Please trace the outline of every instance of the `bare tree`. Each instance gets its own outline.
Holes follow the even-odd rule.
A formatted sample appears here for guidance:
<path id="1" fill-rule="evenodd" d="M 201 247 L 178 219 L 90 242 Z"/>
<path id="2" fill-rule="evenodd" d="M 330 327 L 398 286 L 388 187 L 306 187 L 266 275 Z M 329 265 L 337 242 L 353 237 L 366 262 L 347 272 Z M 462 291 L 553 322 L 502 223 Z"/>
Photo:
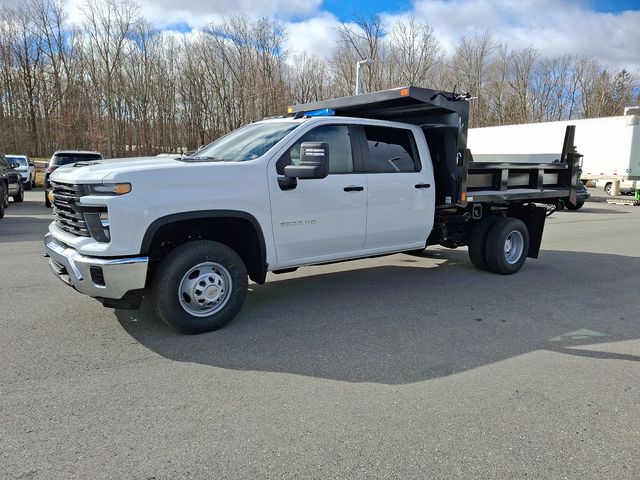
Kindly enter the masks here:
<path id="1" fill-rule="evenodd" d="M 490 58 L 496 47 L 496 42 L 489 31 L 476 32 L 472 37 L 462 37 L 451 60 L 451 67 L 453 88 L 458 87 L 478 97 L 471 105 L 470 118 L 471 125 L 480 126 L 487 126 L 488 122 L 486 106 L 488 102 L 484 96 Z"/>

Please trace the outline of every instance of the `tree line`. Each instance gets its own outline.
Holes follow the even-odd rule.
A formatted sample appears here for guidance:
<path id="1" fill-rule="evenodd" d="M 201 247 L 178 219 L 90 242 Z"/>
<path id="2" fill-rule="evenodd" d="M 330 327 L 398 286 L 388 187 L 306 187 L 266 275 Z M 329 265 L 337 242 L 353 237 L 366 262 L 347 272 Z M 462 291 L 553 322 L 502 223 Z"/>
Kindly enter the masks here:
<path id="1" fill-rule="evenodd" d="M 324 58 L 288 52 L 284 48 L 288 33 L 278 21 L 236 15 L 186 35 L 157 30 L 141 15 L 138 6 L 130 0 L 86 0 L 82 5 L 82 23 L 70 23 L 62 0 L 29 0 L 20 7 L 2 6 L 0 28 L 0 138 L 3 151 L 45 157 L 60 148 L 100 150 L 107 157 L 130 156 L 182 151 L 196 148 L 248 122 L 285 113 L 287 105 L 354 94 L 356 62 L 369 57 L 375 62 L 362 68 L 362 92 L 410 85 L 470 92 L 475 98 L 471 104 L 471 127 L 619 115 L 625 106 L 640 103 L 638 80 L 625 70 L 613 71 L 602 66 L 596 59 L 577 55 L 544 56 L 533 48 L 512 48 L 486 30 L 461 38 L 454 52 L 446 53 L 430 26 L 414 17 L 399 21 L 387 31 L 379 16 L 359 17 L 338 27 L 336 47 Z"/>

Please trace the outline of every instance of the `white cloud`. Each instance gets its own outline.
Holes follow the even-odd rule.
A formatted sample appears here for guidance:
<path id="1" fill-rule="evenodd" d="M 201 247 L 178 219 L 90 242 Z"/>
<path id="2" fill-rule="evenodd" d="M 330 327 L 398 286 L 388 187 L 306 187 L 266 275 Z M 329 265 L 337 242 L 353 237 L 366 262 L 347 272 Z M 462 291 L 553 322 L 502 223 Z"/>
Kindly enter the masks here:
<path id="1" fill-rule="evenodd" d="M 306 52 L 322 58 L 327 58 L 336 44 L 337 38 L 337 28 L 340 24 L 339 20 L 331 14 L 327 13 L 321 13 L 316 16 L 306 20 L 295 22 L 289 22 L 285 24 L 288 36 L 284 46 L 286 50 L 292 53 Z"/>
<path id="2" fill-rule="evenodd" d="M 413 14 L 431 25 L 445 49 L 451 52 L 462 35 L 472 34 L 476 30 L 488 30 L 499 40 L 513 48 L 532 46 L 546 56 L 553 56 L 568 53 L 592 56 L 606 66 L 613 68 L 626 68 L 640 75 L 640 10 L 615 13 L 596 12 L 586 8 L 587 2 L 576 0 L 448 0 L 415 0 Z M 390 15 L 386 21 L 393 21 L 394 17 Z"/>
<path id="3" fill-rule="evenodd" d="M 626 68 L 640 76 L 640 9 L 613 14 L 593 11 L 587 7 L 592 3 L 586 0 L 413 0 L 412 9 L 398 14 L 382 14 L 386 25 L 390 25 L 410 13 L 432 26 L 445 51 L 452 52 L 460 38 L 477 30 L 487 29 L 493 33 L 495 38 L 513 48 L 533 46 L 546 57 L 569 53 L 592 56 L 604 65 L 613 69 Z M 264 16 L 282 20 L 288 33 L 285 48 L 290 51 L 304 51 L 325 58 L 330 54 L 337 38 L 336 29 L 340 22 L 333 14 L 322 10 L 322 0 L 175 0 L 138 0 L 141 14 L 160 28 L 183 23 L 194 29 L 232 14 L 245 13 L 254 18 Z M 72 21 L 80 19 L 79 5 L 85 0 L 66 0 Z M 10 3 L 18 0 L 3 0 Z"/>
<path id="4" fill-rule="evenodd" d="M 138 0 L 134 2 L 140 7 L 140 13 L 148 20 L 160 28 L 180 23 L 184 23 L 193 28 L 199 28 L 211 22 L 218 21 L 227 16 L 239 14 L 245 14 L 253 18 L 268 17 L 281 19 L 306 18 L 316 14 L 323 0 L 179 0 Z M 83 0 L 66 0 L 72 22 L 77 22 L 82 19 L 81 6 L 86 2 Z"/>

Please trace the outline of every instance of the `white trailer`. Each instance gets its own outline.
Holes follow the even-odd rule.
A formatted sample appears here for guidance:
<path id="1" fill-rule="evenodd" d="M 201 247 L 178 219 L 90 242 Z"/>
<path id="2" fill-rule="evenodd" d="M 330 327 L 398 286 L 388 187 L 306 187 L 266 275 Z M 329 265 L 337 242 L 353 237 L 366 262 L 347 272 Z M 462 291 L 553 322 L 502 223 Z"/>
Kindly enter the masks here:
<path id="1" fill-rule="evenodd" d="M 613 180 L 620 180 L 620 192 L 629 194 L 640 187 L 640 115 L 627 115 L 623 116 L 502 126 L 470 129 L 468 133 L 468 146 L 474 154 L 474 161 L 499 161 L 502 155 L 510 154 L 510 161 L 514 161 L 513 153 L 517 152 L 523 162 L 531 161 L 532 156 L 547 155 L 550 161 L 552 157 L 559 157 L 558 147 L 561 143 L 567 125 L 576 125 L 575 143 L 579 152 L 583 155 L 582 178 L 585 182 L 591 180 L 599 187 L 610 193 Z"/>

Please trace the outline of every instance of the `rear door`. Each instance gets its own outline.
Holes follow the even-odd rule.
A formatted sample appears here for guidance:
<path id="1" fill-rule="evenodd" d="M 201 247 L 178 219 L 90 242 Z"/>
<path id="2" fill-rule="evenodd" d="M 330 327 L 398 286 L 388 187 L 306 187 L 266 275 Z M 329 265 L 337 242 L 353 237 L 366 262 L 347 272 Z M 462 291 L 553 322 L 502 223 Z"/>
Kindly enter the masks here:
<path id="1" fill-rule="evenodd" d="M 270 176 L 272 220 L 278 265 L 282 266 L 299 264 L 304 261 L 316 261 L 357 255 L 363 248 L 366 230 L 366 177 L 353 166 L 359 163 L 359 150 L 354 153 L 350 125 L 320 125 L 302 135 L 279 159 L 275 165 L 276 172 Z M 328 177 L 321 179 L 299 179 L 295 189 L 283 190 L 277 185 L 277 176 L 283 175 L 285 166 L 300 161 L 300 145 L 304 142 L 326 142 L 329 147 L 330 168 Z"/>
<path id="2" fill-rule="evenodd" d="M 421 172 L 422 168 L 414 135 L 410 129 L 382 126 L 362 126 L 360 138 L 363 152 L 363 162 L 367 185 L 367 225 L 364 249 L 373 249 L 390 247 L 411 249 L 424 246 L 433 222 L 433 210 L 434 188 L 432 175 Z"/>

